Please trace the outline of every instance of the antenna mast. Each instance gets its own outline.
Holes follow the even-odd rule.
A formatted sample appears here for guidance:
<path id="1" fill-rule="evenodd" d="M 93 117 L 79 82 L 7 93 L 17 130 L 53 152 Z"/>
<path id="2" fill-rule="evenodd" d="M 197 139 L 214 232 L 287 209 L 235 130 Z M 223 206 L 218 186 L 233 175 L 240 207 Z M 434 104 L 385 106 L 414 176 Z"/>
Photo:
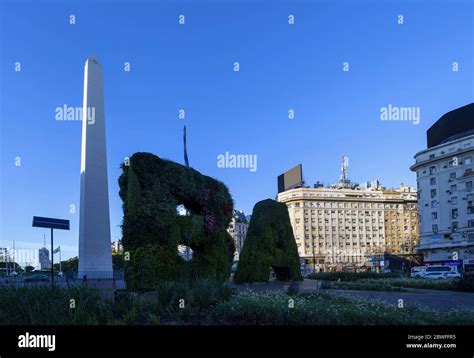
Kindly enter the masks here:
<path id="1" fill-rule="evenodd" d="M 187 152 L 186 132 L 186 125 L 184 125 L 183 133 L 184 151 L 184 159 L 186 167 L 189 167 L 189 164 Z"/>

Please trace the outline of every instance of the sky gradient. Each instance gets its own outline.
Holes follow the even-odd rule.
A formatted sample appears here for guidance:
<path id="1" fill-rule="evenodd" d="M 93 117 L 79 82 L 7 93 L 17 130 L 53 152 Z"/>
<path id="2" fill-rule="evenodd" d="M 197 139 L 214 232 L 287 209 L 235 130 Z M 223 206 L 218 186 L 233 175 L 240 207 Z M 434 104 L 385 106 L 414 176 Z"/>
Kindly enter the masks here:
<path id="1" fill-rule="evenodd" d="M 400 183 L 416 186 L 416 177 L 409 169 L 415 153 L 426 148 L 426 131 L 443 113 L 473 102 L 473 4 L 469 1 L 176 1 L 151 2 L 147 1 L 7 1 L 0 1 L 0 123 L 1 127 L 0 224 L 0 247 L 11 246 L 14 239 L 18 249 L 41 248 L 44 232 L 48 241 L 50 231 L 31 227 L 32 215 L 57 217 L 71 220 L 71 231 L 56 232 L 54 241 L 63 248 L 62 259 L 77 255 L 79 214 L 81 121 L 55 121 L 55 109 L 65 105 L 82 107 L 84 63 L 88 56 L 95 53 L 103 65 L 110 208 L 112 240 L 119 238 L 122 213 L 117 181 L 123 159 L 140 150 L 183 163 L 182 127 L 187 124 L 189 161 L 192 167 L 227 184 L 237 207 L 250 214 L 255 202 L 276 196 L 278 175 L 301 162 L 305 180 L 310 186 L 318 180 L 328 185 L 339 179 L 341 155 L 349 156 L 349 177 L 357 183 L 378 178 L 386 187 L 398 187 Z M 388 105 L 421 108 L 421 122 L 380 121 L 380 108 Z M 257 170 L 218 168 L 217 157 L 224 153 L 257 155 Z M 185 109 L 186 119 L 178 119 L 178 109 Z M 295 25 L 288 25 L 289 14 L 295 15 Z M 452 72 L 452 62 L 459 63 L 459 72 Z M 295 110 L 295 119 L 288 119 L 288 109 Z M 180 14 L 185 15 L 185 26 L 177 22 Z M 131 72 L 124 71 L 124 62 L 130 62 Z M 21 62 L 21 72 L 15 72 L 15 62 Z M 240 62 L 240 72 L 234 72 L 234 62 Z M 398 15 L 404 15 L 404 24 L 398 24 Z M 343 71 L 343 62 L 349 62 L 349 71 Z M 77 17 L 74 25 L 69 23 L 70 15 Z M 14 165 L 16 157 L 21 157 L 21 166 Z M 70 213 L 70 205 L 76 205 L 76 213 Z"/>

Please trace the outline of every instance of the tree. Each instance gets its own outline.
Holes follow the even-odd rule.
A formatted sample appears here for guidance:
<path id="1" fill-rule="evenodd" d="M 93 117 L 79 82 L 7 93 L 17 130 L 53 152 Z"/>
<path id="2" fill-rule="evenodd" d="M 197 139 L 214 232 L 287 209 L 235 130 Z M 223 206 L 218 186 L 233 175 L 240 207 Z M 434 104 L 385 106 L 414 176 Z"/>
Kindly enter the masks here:
<path id="1" fill-rule="evenodd" d="M 25 270 L 24 268 L 25 272 L 26 272 L 28 273 L 33 271 L 36 269 L 32 266 L 25 266 Z"/>
<path id="2" fill-rule="evenodd" d="M 273 269 L 278 280 L 301 280 L 300 261 L 287 208 L 285 204 L 277 202 L 270 199 L 258 202 L 254 207 L 252 217 L 248 230 L 246 239 L 243 246 L 235 277 L 236 283 L 269 281 L 271 267 Z"/>
<path id="3" fill-rule="evenodd" d="M 64 272 L 74 271 L 77 272 L 78 268 L 78 257 L 76 256 L 74 257 L 73 257 L 63 261 L 61 261 L 61 270 Z M 59 271 L 60 266 L 59 263 L 55 263 L 54 266 L 53 266 L 55 270 Z"/>
<path id="4" fill-rule="evenodd" d="M 121 253 L 113 253 L 112 256 L 112 260 L 113 270 L 116 271 L 123 271 L 125 268 L 125 262 L 124 255 Z"/>

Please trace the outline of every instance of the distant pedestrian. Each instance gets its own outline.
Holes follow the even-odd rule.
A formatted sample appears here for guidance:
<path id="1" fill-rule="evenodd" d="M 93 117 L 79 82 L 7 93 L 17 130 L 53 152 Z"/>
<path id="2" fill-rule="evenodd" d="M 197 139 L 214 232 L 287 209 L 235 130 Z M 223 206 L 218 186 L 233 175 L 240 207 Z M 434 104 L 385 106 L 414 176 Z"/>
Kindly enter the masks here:
<path id="1" fill-rule="evenodd" d="M 82 285 L 85 287 L 87 287 L 87 275 L 86 273 L 83 277 L 82 281 Z"/>

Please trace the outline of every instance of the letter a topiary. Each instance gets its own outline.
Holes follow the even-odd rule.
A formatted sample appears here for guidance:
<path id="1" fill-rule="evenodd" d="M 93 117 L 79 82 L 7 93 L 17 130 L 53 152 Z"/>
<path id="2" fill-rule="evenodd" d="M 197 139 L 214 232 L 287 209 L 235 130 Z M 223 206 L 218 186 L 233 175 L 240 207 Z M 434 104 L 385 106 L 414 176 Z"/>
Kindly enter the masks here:
<path id="1" fill-rule="evenodd" d="M 254 207 L 247 235 L 240 257 L 239 263 L 235 277 L 235 282 L 240 283 L 269 281 L 270 271 L 272 267 L 278 280 L 302 280 L 299 257 L 287 208 L 285 204 L 277 202 L 270 199 L 258 202 Z"/>
<path id="2" fill-rule="evenodd" d="M 235 248 L 233 239 L 226 230 L 232 217 L 233 203 L 229 191 L 223 183 L 202 174 L 195 170 L 168 160 L 162 159 L 150 153 L 136 153 L 130 158 L 129 165 L 122 164 L 122 174 L 119 179 L 120 193 L 123 205 L 122 243 L 125 251 L 130 251 L 130 261 L 127 267 L 126 278 L 128 286 L 137 290 L 152 290 L 160 280 L 180 280 L 186 278 L 203 277 L 224 280 L 229 278 Z M 178 254 L 178 245 L 186 245 L 192 249 L 192 259 L 187 262 Z M 176 207 L 181 204 L 189 211 L 187 216 L 179 216 Z"/>

